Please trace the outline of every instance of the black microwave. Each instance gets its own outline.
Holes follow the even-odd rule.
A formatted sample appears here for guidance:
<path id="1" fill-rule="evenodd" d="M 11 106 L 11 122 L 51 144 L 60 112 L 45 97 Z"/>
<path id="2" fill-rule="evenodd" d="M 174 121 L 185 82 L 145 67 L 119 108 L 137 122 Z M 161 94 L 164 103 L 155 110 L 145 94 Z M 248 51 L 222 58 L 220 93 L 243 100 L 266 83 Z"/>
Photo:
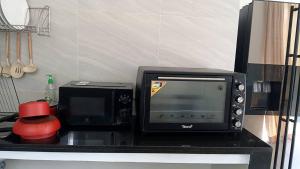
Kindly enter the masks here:
<path id="1" fill-rule="evenodd" d="M 95 82 L 94 82 L 73 81 L 59 87 L 59 102 L 58 106 L 59 110 L 59 116 L 64 125 L 75 126 L 126 126 L 130 125 L 131 115 L 132 117 L 133 97 L 133 88 L 132 84 L 124 83 Z"/>
<path id="2" fill-rule="evenodd" d="M 136 93 L 136 100 L 138 125 L 142 132 L 241 132 L 243 125 L 243 120 L 245 108 L 245 87 L 246 83 L 245 74 L 238 73 L 221 70 L 190 68 L 153 67 L 152 67 L 139 67 L 137 76 Z"/>

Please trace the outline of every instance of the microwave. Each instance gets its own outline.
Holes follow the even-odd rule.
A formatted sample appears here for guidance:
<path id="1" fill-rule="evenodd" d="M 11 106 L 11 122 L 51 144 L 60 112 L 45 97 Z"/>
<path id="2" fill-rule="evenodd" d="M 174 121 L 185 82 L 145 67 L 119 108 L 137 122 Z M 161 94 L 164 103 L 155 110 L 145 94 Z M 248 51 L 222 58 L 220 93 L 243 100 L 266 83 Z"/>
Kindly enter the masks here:
<path id="1" fill-rule="evenodd" d="M 129 126 L 132 114 L 133 88 L 132 84 L 122 83 L 96 82 L 89 82 L 73 81 L 59 87 L 59 101 L 58 105 L 59 111 L 59 116 L 64 125 L 75 126 Z"/>
<path id="2" fill-rule="evenodd" d="M 138 69 L 136 89 L 136 100 L 138 125 L 142 132 L 242 132 L 243 120 L 245 109 L 245 87 L 246 83 L 245 74 L 221 70 L 192 68 L 151 67 L 144 66 Z"/>

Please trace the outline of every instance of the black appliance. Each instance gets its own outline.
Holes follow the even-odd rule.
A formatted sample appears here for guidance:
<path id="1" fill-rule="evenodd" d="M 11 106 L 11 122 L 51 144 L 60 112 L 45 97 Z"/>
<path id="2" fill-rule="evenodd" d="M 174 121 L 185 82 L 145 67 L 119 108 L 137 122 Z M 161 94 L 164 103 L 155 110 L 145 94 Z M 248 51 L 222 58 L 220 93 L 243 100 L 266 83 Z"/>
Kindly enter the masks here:
<path id="1" fill-rule="evenodd" d="M 98 131 L 86 130 L 70 131 L 66 130 L 68 131 L 62 131 L 61 133 L 59 142 L 62 144 L 70 145 L 74 145 L 78 146 L 82 145 L 87 146 L 115 146 L 130 145 L 132 142 L 133 137 L 130 131 Z"/>
<path id="2" fill-rule="evenodd" d="M 59 115 L 63 123 L 63 124 L 73 126 L 128 126 L 130 123 L 132 112 L 133 89 L 132 84 L 124 83 L 95 82 L 88 82 L 72 81 L 65 85 L 59 87 Z"/>
<path id="3" fill-rule="evenodd" d="M 244 74 L 221 70 L 190 68 L 152 67 L 139 67 L 138 71 L 136 88 L 137 114 L 139 121 L 139 127 L 144 132 L 184 132 L 188 131 L 193 132 L 239 132 L 242 130 L 245 107 L 245 84 L 246 82 Z"/>

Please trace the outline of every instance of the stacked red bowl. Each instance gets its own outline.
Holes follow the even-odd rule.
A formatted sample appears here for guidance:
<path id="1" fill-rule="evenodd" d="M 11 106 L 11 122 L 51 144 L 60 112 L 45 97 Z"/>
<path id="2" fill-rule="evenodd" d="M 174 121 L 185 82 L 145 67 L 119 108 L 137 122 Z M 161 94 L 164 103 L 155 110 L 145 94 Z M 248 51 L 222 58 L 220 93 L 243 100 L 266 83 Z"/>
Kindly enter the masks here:
<path id="1" fill-rule="evenodd" d="M 61 126 L 59 120 L 54 116 L 53 112 L 50 108 L 48 103 L 46 102 L 38 101 L 40 102 L 30 102 L 24 103 L 19 105 L 19 118 L 16 122 L 13 127 L 13 133 L 20 136 L 22 139 L 31 140 L 44 139 L 52 137 L 54 137 L 57 133 Z"/>

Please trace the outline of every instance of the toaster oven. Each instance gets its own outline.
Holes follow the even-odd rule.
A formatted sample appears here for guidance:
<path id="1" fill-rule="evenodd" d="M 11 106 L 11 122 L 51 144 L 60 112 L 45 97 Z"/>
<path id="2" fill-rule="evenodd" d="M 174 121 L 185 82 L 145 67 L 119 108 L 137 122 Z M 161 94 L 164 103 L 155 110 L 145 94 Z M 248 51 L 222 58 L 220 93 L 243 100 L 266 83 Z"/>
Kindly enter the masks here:
<path id="1" fill-rule="evenodd" d="M 139 67 L 138 71 L 136 89 L 136 93 L 138 124 L 140 128 L 143 132 L 184 132 L 188 131 L 193 132 L 241 132 L 243 125 L 243 120 L 245 108 L 245 90 L 246 80 L 244 74 L 221 70 L 205 69 L 183 68 L 151 67 Z"/>

